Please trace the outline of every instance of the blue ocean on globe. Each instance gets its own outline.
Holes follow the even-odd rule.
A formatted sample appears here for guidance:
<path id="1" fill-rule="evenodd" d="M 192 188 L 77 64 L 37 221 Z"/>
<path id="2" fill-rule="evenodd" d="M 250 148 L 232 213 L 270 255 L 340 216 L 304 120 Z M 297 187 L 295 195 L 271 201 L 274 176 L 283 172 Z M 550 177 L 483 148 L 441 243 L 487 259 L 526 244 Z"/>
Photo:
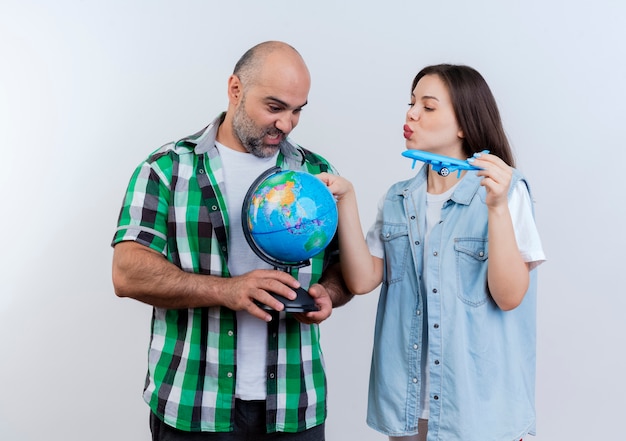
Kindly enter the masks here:
<path id="1" fill-rule="evenodd" d="M 314 176 L 304 171 L 283 170 L 269 176 L 253 189 L 250 197 L 247 220 L 250 232 L 255 244 L 267 255 L 283 263 L 292 263 L 304 261 L 324 250 L 336 233 L 338 218 L 336 203 L 334 198 L 324 183 Z"/>

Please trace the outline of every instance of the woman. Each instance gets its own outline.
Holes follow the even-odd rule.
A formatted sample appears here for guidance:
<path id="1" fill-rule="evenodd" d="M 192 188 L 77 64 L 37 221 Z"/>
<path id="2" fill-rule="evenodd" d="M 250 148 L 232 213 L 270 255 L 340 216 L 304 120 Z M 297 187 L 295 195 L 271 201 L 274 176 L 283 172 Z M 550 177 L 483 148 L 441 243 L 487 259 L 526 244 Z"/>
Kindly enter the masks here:
<path id="1" fill-rule="evenodd" d="M 438 65 L 426 67 L 415 76 L 404 129 L 407 149 L 416 149 L 469 161 L 480 169 L 442 176 L 426 165 L 412 179 L 392 185 L 379 205 L 377 219 L 363 240 L 354 190 L 346 179 L 325 174 L 319 175 L 338 200 L 341 259 L 346 282 L 353 293 L 369 293 L 382 282 L 376 322 L 367 419 L 369 425 L 394 440 L 427 440 L 477 440 L 518 440 L 527 434 L 534 434 L 535 326 L 536 285 L 534 268 L 545 259 L 534 221 L 530 190 L 524 177 L 517 171 L 493 95 L 481 74 L 468 66 Z"/>

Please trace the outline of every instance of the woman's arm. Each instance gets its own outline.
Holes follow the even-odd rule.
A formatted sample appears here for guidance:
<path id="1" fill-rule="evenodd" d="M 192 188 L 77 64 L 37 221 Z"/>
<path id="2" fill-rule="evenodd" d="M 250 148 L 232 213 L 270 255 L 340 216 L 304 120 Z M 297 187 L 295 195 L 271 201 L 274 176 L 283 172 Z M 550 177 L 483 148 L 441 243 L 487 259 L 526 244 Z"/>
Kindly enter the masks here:
<path id="1" fill-rule="evenodd" d="M 488 221 L 489 248 L 488 271 L 488 285 L 492 296 L 500 308 L 504 310 L 510 310 L 516 308 L 521 303 L 529 285 L 529 266 L 524 262 L 516 241 L 509 209 L 505 206 L 501 209 L 489 208 Z"/>
<path id="2" fill-rule="evenodd" d="M 359 216 L 356 195 L 352 184 L 343 177 L 326 173 L 322 173 L 316 176 L 326 184 L 337 200 L 338 218 L 339 216 L 338 231 L 341 267 L 345 282 L 349 290 L 355 294 L 365 294 L 370 292 L 381 283 L 383 271 L 383 260 L 371 255 L 364 237 Z"/>
<path id="3" fill-rule="evenodd" d="M 474 165 L 484 168 L 476 173 L 484 177 L 481 183 L 486 189 L 487 193 L 488 223 L 489 255 L 487 276 L 489 289 L 494 300 L 502 310 L 510 310 L 515 308 L 521 303 L 529 285 L 529 267 L 524 261 L 517 244 L 512 220 L 508 205 L 508 193 L 512 175 L 512 169 L 499 158 L 489 154 L 482 154 L 472 161 Z"/>

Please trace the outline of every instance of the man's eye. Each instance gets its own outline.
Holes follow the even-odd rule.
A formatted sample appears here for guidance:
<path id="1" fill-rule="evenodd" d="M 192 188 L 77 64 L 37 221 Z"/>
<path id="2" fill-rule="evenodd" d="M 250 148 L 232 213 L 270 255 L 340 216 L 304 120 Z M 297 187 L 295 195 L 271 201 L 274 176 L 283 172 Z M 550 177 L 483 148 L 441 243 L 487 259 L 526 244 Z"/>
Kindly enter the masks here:
<path id="1" fill-rule="evenodd" d="M 282 109 L 278 106 L 276 106 L 270 105 L 269 108 L 270 111 L 273 112 L 280 112 L 281 110 Z"/>
<path id="2" fill-rule="evenodd" d="M 428 112 L 433 111 L 436 109 L 426 106 L 424 106 L 424 110 Z"/>

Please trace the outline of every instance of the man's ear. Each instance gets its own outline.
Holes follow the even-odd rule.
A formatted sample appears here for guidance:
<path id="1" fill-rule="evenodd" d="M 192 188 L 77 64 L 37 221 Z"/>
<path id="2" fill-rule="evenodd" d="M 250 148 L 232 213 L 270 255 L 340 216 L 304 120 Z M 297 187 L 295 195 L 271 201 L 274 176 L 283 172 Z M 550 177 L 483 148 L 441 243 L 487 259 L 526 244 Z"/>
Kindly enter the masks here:
<path id="1" fill-rule="evenodd" d="M 229 102 L 233 105 L 238 105 L 243 95 L 243 88 L 240 80 L 237 75 L 234 74 L 229 77 L 228 82 L 228 96 Z"/>
<path id="2" fill-rule="evenodd" d="M 464 133 L 462 129 L 460 128 L 459 127 L 457 134 L 458 138 L 463 139 L 465 138 Z"/>

